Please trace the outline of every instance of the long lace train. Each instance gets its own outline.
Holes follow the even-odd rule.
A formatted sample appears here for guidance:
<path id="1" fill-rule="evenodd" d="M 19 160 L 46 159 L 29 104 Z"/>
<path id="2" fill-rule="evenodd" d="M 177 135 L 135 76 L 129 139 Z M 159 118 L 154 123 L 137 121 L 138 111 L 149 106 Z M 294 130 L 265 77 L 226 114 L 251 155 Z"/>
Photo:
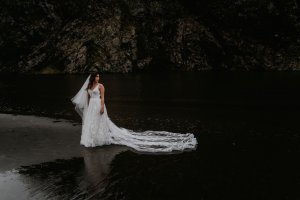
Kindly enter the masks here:
<path id="1" fill-rule="evenodd" d="M 138 132 L 128 129 L 122 127 L 118 127 L 105 113 L 104 117 L 108 118 L 106 122 L 108 127 L 109 135 L 111 135 L 110 139 L 110 143 L 115 144 L 119 144 L 128 146 L 133 148 L 138 151 L 147 152 L 170 152 L 176 150 L 181 151 L 187 149 L 195 149 L 198 143 L 196 139 L 192 133 L 186 133 L 184 134 L 165 131 L 158 131 L 150 130 Z M 106 112 L 106 105 L 105 110 Z"/>

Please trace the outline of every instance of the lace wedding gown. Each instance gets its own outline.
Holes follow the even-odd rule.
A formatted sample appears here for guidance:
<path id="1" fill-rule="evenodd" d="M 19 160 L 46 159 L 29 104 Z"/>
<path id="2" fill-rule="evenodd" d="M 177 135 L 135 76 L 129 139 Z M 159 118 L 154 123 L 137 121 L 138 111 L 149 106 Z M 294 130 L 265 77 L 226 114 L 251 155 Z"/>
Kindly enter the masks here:
<path id="1" fill-rule="evenodd" d="M 148 152 L 170 152 L 176 150 L 181 151 L 185 149 L 195 149 L 197 144 L 197 140 L 192 133 L 183 134 L 164 131 L 157 131 L 149 130 L 141 132 L 138 132 L 115 125 L 108 116 L 107 111 L 105 104 L 104 105 L 104 113 L 100 114 L 101 106 L 101 101 L 99 89 L 100 84 L 98 82 L 98 86 L 93 89 L 88 89 L 88 93 L 90 96 L 90 100 L 87 107 L 83 112 L 82 119 L 82 132 L 80 144 L 86 147 L 92 147 L 113 144 L 125 145 L 131 147 L 137 151 Z"/>

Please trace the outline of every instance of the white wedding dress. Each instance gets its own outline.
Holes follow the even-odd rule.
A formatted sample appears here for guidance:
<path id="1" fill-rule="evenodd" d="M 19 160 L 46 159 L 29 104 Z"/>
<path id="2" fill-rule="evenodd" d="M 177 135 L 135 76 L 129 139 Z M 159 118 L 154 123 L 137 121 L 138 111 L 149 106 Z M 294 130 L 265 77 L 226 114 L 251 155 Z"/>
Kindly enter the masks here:
<path id="1" fill-rule="evenodd" d="M 78 109 L 76 102 L 74 103 L 74 99 L 76 96 L 70 100 L 77 106 L 75 108 L 82 118 L 82 131 L 80 144 L 86 147 L 92 147 L 113 144 L 125 145 L 142 152 L 164 152 L 181 151 L 187 149 L 195 149 L 198 143 L 196 139 L 192 133 L 187 133 L 183 134 L 164 131 L 159 131 L 149 130 L 141 132 L 138 132 L 115 125 L 108 116 L 106 107 L 104 103 L 104 113 L 100 114 L 101 106 L 101 101 L 99 89 L 100 84 L 98 82 L 98 86 L 93 89 L 89 89 L 87 91 L 90 96 L 90 102 L 81 109 Z"/>

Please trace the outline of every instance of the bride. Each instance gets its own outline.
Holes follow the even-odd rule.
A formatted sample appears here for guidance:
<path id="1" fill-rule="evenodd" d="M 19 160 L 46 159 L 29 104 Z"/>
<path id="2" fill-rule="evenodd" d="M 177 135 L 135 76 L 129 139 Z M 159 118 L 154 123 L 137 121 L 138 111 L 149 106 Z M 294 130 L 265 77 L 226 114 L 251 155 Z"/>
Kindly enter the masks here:
<path id="1" fill-rule="evenodd" d="M 87 78 L 81 89 L 78 92 L 71 100 L 75 107 L 75 109 L 82 119 L 82 131 L 80 144 L 86 147 L 92 147 L 113 144 L 125 145 L 142 152 L 162 152 L 181 151 L 187 149 L 196 149 L 198 142 L 192 133 L 187 133 L 183 134 L 164 131 L 157 131 L 149 130 L 141 132 L 138 132 L 115 125 L 108 116 L 105 104 L 105 88 L 103 84 L 99 83 L 100 75 L 98 72 L 92 72 Z"/>

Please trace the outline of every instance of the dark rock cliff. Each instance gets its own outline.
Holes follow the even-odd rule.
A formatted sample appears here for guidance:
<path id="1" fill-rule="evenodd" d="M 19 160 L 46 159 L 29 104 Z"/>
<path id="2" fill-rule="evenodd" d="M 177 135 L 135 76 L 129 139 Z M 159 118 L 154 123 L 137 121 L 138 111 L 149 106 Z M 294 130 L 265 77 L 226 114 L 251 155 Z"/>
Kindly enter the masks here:
<path id="1" fill-rule="evenodd" d="M 235 0 L 189 1 L 179 0 L 175 1 L 167 0 L 163 1 L 145 0 L 70 0 L 61 1 L 57 0 L 2 0 L 0 11 L 0 71 L 24 73 L 28 72 L 49 73 L 71 73 L 86 72 L 97 66 L 101 71 L 116 72 L 129 72 L 143 70 L 180 70 L 184 71 L 215 70 L 300 70 L 300 10 L 297 1 L 291 0 Z"/>

